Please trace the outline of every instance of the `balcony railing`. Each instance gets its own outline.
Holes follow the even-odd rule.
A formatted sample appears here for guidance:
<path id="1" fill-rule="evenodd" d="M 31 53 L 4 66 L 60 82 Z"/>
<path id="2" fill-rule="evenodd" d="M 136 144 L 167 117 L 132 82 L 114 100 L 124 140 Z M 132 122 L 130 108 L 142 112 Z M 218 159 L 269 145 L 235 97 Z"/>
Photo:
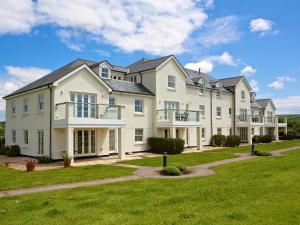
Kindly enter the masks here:
<path id="1" fill-rule="evenodd" d="M 186 121 L 199 122 L 200 120 L 200 113 L 199 111 L 187 110 L 183 110 L 167 109 L 163 109 L 161 110 L 157 110 L 157 120 L 160 121 Z"/>
<path id="2" fill-rule="evenodd" d="M 238 115 L 237 117 L 236 115 L 237 122 L 240 123 L 264 123 L 264 118 L 263 116 L 255 115 Z"/>
<path id="3" fill-rule="evenodd" d="M 56 105 L 55 110 L 55 119 L 57 120 L 73 118 L 90 118 L 101 119 L 116 120 L 120 120 L 121 118 L 121 106 L 111 106 L 103 104 L 84 103 L 68 102 L 63 102 L 65 103 L 60 103 Z"/>

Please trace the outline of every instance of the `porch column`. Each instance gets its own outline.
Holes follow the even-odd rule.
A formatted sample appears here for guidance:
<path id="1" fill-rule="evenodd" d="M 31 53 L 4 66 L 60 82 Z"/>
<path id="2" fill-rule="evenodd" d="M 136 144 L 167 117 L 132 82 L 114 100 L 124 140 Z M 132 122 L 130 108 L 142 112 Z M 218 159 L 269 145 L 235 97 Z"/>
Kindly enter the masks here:
<path id="1" fill-rule="evenodd" d="M 175 127 L 171 127 L 170 130 L 170 138 L 176 138 L 176 128 Z"/>
<path id="2" fill-rule="evenodd" d="M 262 129 L 263 133 L 262 131 L 262 135 L 265 135 L 266 133 L 266 129 L 263 125 Z"/>
<path id="3" fill-rule="evenodd" d="M 252 128 L 250 125 L 248 128 L 248 136 L 247 134 L 248 138 L 248 144 L 250 144 L 251 146 L 252 142 Z"/>
<path id="4" fill-rule="evenodd" d="M 284 128 L 284 135 L 287 135 L 288 131 L 287 133 L 287 124 Z"/>
<path id="5" fill-rule="evenodd" d="M 66 127 L 66 151 L 67 151 L 69 156 L 71 159 L 71 166 L 74 162 L 74 148 L 73 150 L 74 146 L 74 128 L 72 128 L 68 127 L 67 129 Z"/>
<path id="6" fill-rule="evenodd" d="M 119 159 L 124 159 L 125 157 L 125 148 L 126 150 L 125 141 L 125 129 L 123 128 L 118 128 L 118 155 Z"/>
<path id="7" fill-rule="evenodd" d="M 196 129 L 197 141 L 197 150 L 203 151 L 202 150 L 202 134 L 201 127 L 197 127 Z"/>
<path id="8" fill-rule="evenodd" d="M 275 141 L 279 141 L 279 136 L 278 121 L 278 117 L 275 117 L 275 127 L 274 131 L 275 135 Z"/>

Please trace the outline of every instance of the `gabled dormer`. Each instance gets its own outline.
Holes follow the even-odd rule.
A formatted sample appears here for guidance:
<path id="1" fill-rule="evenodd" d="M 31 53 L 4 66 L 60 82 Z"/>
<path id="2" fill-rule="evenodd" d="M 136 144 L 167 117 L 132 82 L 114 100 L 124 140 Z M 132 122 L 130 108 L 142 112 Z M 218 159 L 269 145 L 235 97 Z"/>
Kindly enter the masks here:
<path id="1" fill-rule="evenodd" d="M 207 83 L 206 82 L 204 78 L 200 78 L 197 83 L 199 87 L 204 88 L 205 88 Z"/>
<path id="2" fill-rule="evenodd" d="M 104 61 L 100 63 L 99 66 L 99 76 L 104 79 L 111 79 L 111 75 L 112 65 L 106 61 Z"/>

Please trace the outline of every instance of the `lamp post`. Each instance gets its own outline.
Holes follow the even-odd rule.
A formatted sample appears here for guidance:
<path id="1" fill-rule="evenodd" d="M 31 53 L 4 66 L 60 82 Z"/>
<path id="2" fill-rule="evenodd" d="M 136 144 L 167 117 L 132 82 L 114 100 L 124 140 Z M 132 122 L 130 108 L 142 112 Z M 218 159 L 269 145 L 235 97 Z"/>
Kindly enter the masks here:
<path id="1" fill-rule="evenodd" d="M 164 152 L 163 157 L 163 167 L 164 169 L 167 165 L 167 152 Z"/>

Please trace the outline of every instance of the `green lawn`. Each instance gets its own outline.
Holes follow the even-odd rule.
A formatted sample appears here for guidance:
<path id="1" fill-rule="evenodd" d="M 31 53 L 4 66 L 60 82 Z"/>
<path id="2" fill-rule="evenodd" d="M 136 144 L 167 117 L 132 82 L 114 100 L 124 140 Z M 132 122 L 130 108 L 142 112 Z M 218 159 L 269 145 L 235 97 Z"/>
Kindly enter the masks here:
<path id="1" fill-rule="evenodd" d="M 96 179 L 110 178 L 128 175 L 131 175 L 134 169 L 121 167 L 102 165 L 96 165 L 94 166 L 75 167 L 67 168 L 63 168 L 44 171 L 37 171 L 29 173 L 8 168 L 0 166 L 0 191 L 11 189 L 30 187 L 53 184 L 66 183 L 71 182 L 84 181 Z"/>
<path id="2" fill-rule="evenodd" d="M 264 225 L 280 225 L 299 224 L 300 218 L 300 151 L 296 151 L 286 156 L 280 157 L 261 157 L 216 167 L 217 174 L 212 176 L 186 179 L 173 179 L 169 180 L 155 179 L 147 179 L 107 185 L 41 193 L 20 197 L 0 198 L 0 217 L 1 225 L 15 225 L 22 224 L 37 225 L 41 224 L 48 225 L 82 224 L 101 225 L 127 224 L 146 225 L 167 224 L 180 225 L 184 224 L 219 225 L 251 225 L 255 224 Z"/>
<path id="3" fill-rule="evenodd" d="M 261 151 L 267 152 L 275 150 L 284 149 L 289 147 L 300 146 L 300 139 L 294 139 L 296 140 L 278 142 L 274 142 L 265 144 L 259 144 L 255 145 L 255 149 Z M 251 146 L 239 146 L 241 147 L 227 148 L 223 148 L 215 150 L 212 150 L 212 152 L 226 152 L 231 153 L 250 152 L 251 150 Z"/>
<path id="4" fill-rule="evenodd" d="M 206 163 L 225 159 L 238 157 L 234 155 L 229 153 L 223 152 L 196 152 L 194 153 L 189 153 L 174 155 L 168 155 L 168 165 L 170 165 L 173 163 L 180 163 L 186 166 L 193 166 Z M 162 156 L 157 157 L 141 159 L 124 161 L 120 162 L 123 164 L 141 165 L 144 166 L 162 167 Z"/>

